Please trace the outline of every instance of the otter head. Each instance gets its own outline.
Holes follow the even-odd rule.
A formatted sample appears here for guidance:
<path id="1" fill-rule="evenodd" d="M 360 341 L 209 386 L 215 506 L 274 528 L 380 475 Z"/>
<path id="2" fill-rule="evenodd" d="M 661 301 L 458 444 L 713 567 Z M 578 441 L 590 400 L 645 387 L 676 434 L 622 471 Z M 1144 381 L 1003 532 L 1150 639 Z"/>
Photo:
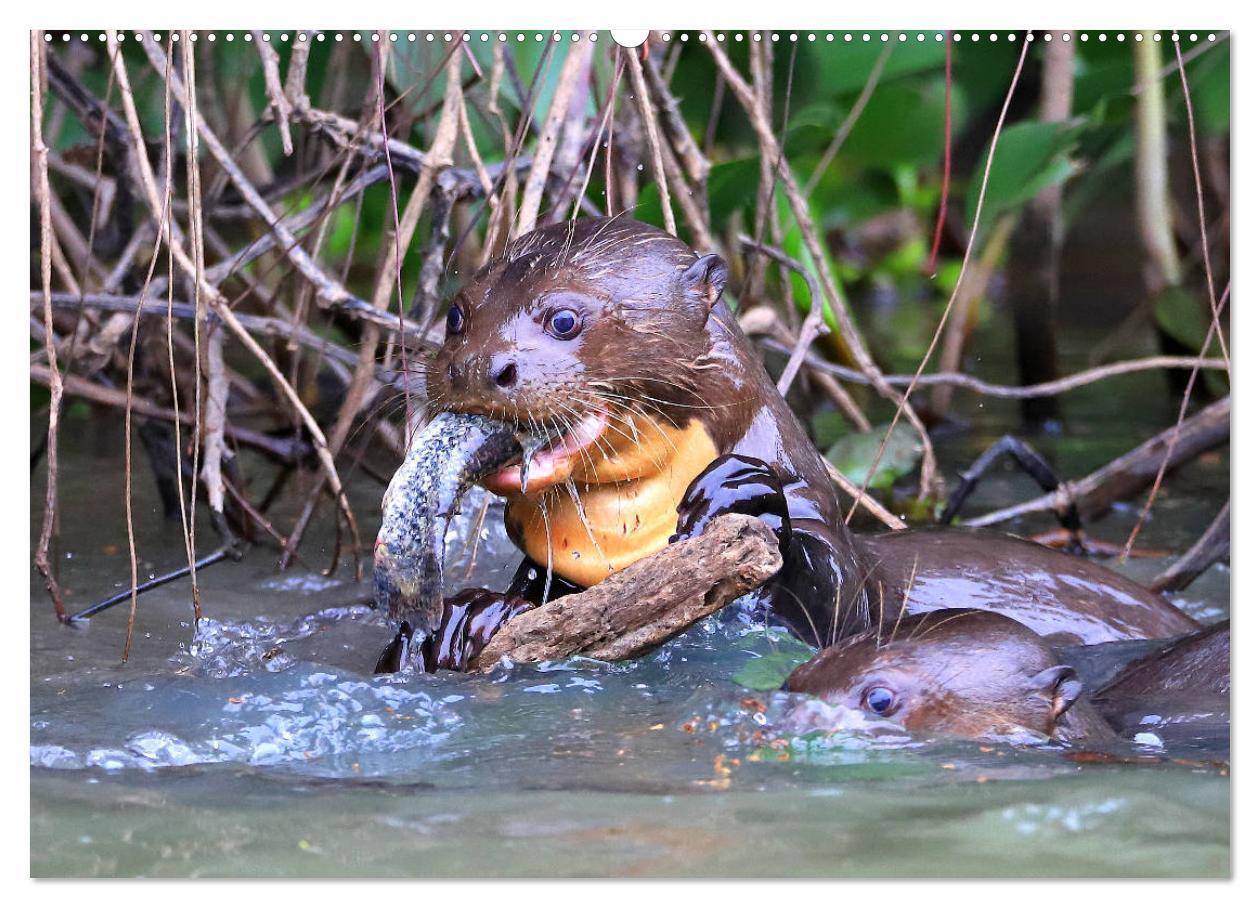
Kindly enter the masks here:
<path id="1" fill-rule="evenodd" d="M 680 427 L 694 412 L 696 369 L 711 347 L 706 325 L 726 281 L 726 267 L 718 256 L 697 257 L 683 242 L 655 228 L 625 218 L 577 220 L 542 228 L 516 239 L 457 293 L 448 309 L 445 341 L 427 368 L 429 398 L 436 409 L 481 413 L 516 424 L 547 443 L 532 455 L 527 471 L 508 468 L 484 482 L 498 492 L 540 491 L 582 472 L 598 471 L 601 457 L 620 448 L 641 448 L 642 420 L 654 420 Z M 639 451 L 638 460 L 647 462 L 653 451 Z M 634 472 L 624 459 L 615 469 Z M 600 482 L 608 477 L 587 476 L 577 478 Z"/>
<path id="2" fill-rule="evenodd" d="M 898 625 L 866 631 L 831 646 L 795 670 L 784 685 L 787 690 L 808 693 L 826 700 L 897 722 L 908 730 L 979 738 L 1036 739 L 1056 738 L 1066 714 L 1082 693 L 1082 685 L 1071 667 L 1059 664 L 1050 650 L 1035 632 L 1001 614 L 949 608 L 903 619 Z"/>

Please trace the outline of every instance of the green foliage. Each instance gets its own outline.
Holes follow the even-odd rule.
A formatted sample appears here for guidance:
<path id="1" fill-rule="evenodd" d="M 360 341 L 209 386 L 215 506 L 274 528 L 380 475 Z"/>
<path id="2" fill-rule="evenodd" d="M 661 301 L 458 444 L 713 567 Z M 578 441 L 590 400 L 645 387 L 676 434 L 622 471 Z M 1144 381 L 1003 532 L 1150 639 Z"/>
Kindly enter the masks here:
<path id="1" fill-rule="evenodd" d="M 917 465 L 922 455 L 922 444 L 916 431 L 902 419 L 894 428 L 869 484 L 869 488 L 876 491 L 889 489 L 896 480 L 912 471 Z M 869 432 L 845 434 L 836 440 L 826 452 L 826 457 L 842 473 L 853 482 L 860 484 L 865 481 L 888 429 L 888 424 L 873 427 Z"/>
<path id="2" fill-rule="evenodd" d="M 1023 122 L 1008 126 L 1003 130 L 994 152 L 986 188 L 981 227 L 991 225 L 998 216 L 1023 204 L 1047 187 L 1061 184 L 1075 173 L 1078 165 L 1071 159 L 1071 152 L 1084 126 L 1084 120 L 1077 119 L 1064 124 L 1036 122 Z M 983 161 L 973 176 L 968 194 L 966 222 L 969 226 L 974 219 L 984 175 Z"/>
<path id="3" fill-rule="evenodd" d="M 1196 353 L 1201 349 L 1204 339 L 1212 332 L 1213 336 L 1207 348 L 1207 356 L 1220 357 L 1222 351 L 1218 340 L 1214 335 L 1207 299 L 1178 286 L 1165 287 L 1156 299 L 1155 320 L 1160 328 L 1189 351 Z M 1215 371 L 1202 372 L 1200 380 L 1205 381 L 1214 393 L 1221 394 L 1228 392 L 1228 384 L 1223 375 Z"/>
<path id="4" fill-rule="evenodd" d="M 766 691 L 779 689 L 793 670 L 813 655 L 813 649 L 794 638 L 779 634 L 776 638 L 776 650 L 765 654 L 753 656 L 733 677 L 734 682 L 751 690 Z"/>

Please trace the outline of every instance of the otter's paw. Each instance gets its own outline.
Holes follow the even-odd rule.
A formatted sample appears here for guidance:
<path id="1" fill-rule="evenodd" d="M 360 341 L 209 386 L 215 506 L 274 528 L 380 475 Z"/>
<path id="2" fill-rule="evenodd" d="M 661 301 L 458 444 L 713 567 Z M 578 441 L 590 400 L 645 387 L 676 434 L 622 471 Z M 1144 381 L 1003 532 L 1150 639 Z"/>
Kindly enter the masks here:
<path id="1" fill-rule="evenodd" d="M 378 659 L 374 669 L 375 674 L 390 674 L 408 670 L 432 671 L 424 666 L 422 650 L 424 642 L 422 636 L 417 640 L 417 634 L 409 623 L 404 620 L 392 641 L 385 648 Z"/>
<path id="2" fill-rule="evenodd" d="M 766 463 L 758 459 L 730 453 L 716 459 L 689 485 L 679 505 L 678 531 L 673 540 L 698 536 L 716 516 L 729 513 L 738 513 L 756 517 L 767 523 L 781 540 L 790 532 L 790 523 L 781 481 Z"/>
<path id="3" fill-rule="evenodd" d="M 427 636 L 417 633 L 404 621 L 398 633 L 379 658 L 375 670 L 378 674 L 405 671 L 435 672 L 439 669 L 466 671 L 500 627 L 514 616 L 534 607 L 534 603 L 522 597 L 483 589 L 468 589 L 444 600 L 442 617 L 437 628 Z"/>
<path id="4" fill-rule="evenodd" d="M 466 671 L 501 626 L 516 615 L 535 607 L 534 603 L 520 596 L 483 589 L 469 589 L 445 599 L 442 618 L 436 630 L 421 642 L 414 643 L 413 658 L 415 667 L 426 672 L 433 672 L 439 669 Z"/>

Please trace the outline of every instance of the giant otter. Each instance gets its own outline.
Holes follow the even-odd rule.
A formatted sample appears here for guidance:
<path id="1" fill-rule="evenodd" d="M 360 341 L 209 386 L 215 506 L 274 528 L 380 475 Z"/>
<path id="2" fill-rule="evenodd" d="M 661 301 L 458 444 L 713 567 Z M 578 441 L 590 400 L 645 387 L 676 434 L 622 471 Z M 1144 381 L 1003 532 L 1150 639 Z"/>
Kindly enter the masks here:
<path id="1" fill-rule="evenodd" d="M 1094 709 L 1075 670 L 1060 660 L 1045 640 L 1024 625 L 1001 614 L 968 609 L 943 609 L 876 626 L 832 645 L 793 671 L 783 687 L 896 722 L 911 731 L 977 738 L 1000 738 L 1021 741 L 1102 742 L 1114 736 L 1110 727 Z"/>
<path id="2" fill-rule="evenodd" d="M 1171 695 L 1180 695 L 1200 708 L 1185 717 L 1172 716 L 1164 722 L 1204 719 L 1203 708 L 1230 691 L 1229 622 L 1175 639 L 1124 667 L 1115 678 L 1090 696 L 1076 670 L 1052 647 L 1050 640 L 996 611 L 946 608 L 917 615 L 906 614 L 831 645 L 795 669 L 783 686 L 787 691 L 810 694 L 827 702 L 896 722 L 912 732 L 968 737 L 1104 745 L 1115 736 L 1113 729 L 1129 727 L 1125 710 L 1148 714 Z M 1220 713 L 1228 724 L 1228 703 Z"/>
<path id="3" fill-rule="evenodd" d="M 1170 642 L 1156 651 L 1129 664 L 1099 692 L 1101 696 L 1116 698 L 1133 698 L 1164 694 L 1195 694 L 1212 693 L 1228 697 L 1231 688 L 1230 651 L 1230 624 L 1228 620 Z"/>
<path id="4" fill-rule="evenodd" d="M 1155 594 L 1103 567 L 999 533 L 912 530 L 860 539 L 848 531 L 823 459 L 771 381 L 722 297 L 728 269 L 717 255 L 698 256 L 680 240 L 656 228 L 623 217 L 576 220 L 541 228 L 515 240 L 456 294 L 448 312 L 445 342 L 424 368 L 431 408 L 480 414 L 549 433 L 554 440 L 529 458 L 528 469 L 505 468 L 482 482 L 507 500 L 505 528 L 526 557 L 507 591 L 469 590 L 446 602 L 439 629 L 421 643 L 424 667 L 464 668 L 506 617 L 541 600 L 590 585 L 677 537 L 697 534 L 717 515 L 733 511 L 761 517 L 778 533 L 785 566 L 758 596 L 805 641 L 821 646 L 863 630 L 904 603 L 913 612 L 957 605 L 999 611 L 1041 632 L 1085 643 L 1140 637 L 1168 637 L 1194 630 L 1198 625 Z M 411 631 L 408 627 L 382 657 L 378 670 L 397 670 Z M 388 599 L 392 571 L 401 570 L 378 543 L 378 576 Z"/>

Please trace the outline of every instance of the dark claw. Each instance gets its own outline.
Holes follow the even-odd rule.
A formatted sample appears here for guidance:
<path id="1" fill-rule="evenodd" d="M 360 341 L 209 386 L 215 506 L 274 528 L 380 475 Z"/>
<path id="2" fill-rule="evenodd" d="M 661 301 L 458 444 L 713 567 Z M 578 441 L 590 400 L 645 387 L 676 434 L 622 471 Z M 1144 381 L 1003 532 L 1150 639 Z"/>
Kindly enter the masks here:
<path id="1" fill-rule="evenodd" d="M 425 642 L 425 661 L 437 668 L 466 671 L 500 627 L 512 617 L 535 606 L 523 597 L 481 589 L 464 590 L 446 601 L 441 625 L 436 633 Z"/>

